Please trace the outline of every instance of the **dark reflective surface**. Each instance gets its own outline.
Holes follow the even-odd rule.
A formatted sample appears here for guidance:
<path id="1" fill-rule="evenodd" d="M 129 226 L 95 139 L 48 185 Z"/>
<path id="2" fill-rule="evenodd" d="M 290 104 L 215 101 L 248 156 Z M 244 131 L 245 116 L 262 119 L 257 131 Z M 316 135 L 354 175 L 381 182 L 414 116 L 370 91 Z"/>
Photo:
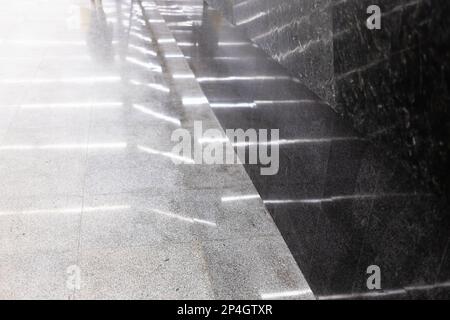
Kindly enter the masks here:
<path id="1" fill-rule="evenodd" d="M 366 287 L 368 265 L 377 265 L 381 268 L 382 290 L 377 297 L 390 298 L 446 298 L 450 287 L 449 216 L 445 203 L 411 181 L 400 165 L 384 158 L 383 151 L 375 148 L 362 137 L 356 136 L 351 127 L 337 116 L 330 108 L 296 80 L 289 78 L 287 72 L 246 39 L 242 33 L 223 19 L 218 12 L 209 8 L 200 0 L 178 1 L 157 0 L 158 8 L 174 35 L 224 128 L 280 128 L 280 138 L 291 142 L 280 145 L 280 172 L 274 176 L 261 176 L 258 166 L 245 166 L 248 172 L 315 294 L 319 298 L 369 298 L 376 297 Z"/>
<path id="2" fill-rule="evenodd" d="M 89 0 L 35 0 L 31 1 L 1 1 L 0 18 L 0 299 L 95 299 L 127 300 L 132 299 L 178 300 L 187 299 L 255 299 L 285 298 L 310 299 L 314 297 L 281 235 L 259 198 L 251 202 L 225 202 L 220 199 L 236 192 L 256 194 L 256 190 L 242 166 L 196 163 L 187 152 L 181 155 L 173 150 L 171 135 L 180 128 L 190 139 L 194 120 L 200 120 L 211 129 L 221 129 L 174 38 L 151 1 L 123 0 L 97 0 L 97 7 L 91 6 Z"/>

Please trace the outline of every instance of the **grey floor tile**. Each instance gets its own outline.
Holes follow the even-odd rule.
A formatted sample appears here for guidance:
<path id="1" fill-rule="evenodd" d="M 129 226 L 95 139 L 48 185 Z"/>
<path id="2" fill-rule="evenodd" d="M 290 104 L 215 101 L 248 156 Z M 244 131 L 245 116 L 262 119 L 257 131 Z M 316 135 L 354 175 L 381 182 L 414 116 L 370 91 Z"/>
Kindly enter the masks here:
<path id="1" fill-rule="evenodd" d="M 204 262 L 198 244 L 164 244 L 162 245 L 141 247 L 137 248 L 125 248 L 105 250 L 86 250 L 82 252 L 80 265 L 81 269 L 81 290 L 77 293 L 76 298 L 85 299 L 207 299 L 212 298 L 212 293 Z"/>
<path id="2" fill-rule="evenodd" d="M 0 79 L 0 101 L 3 106 L 15 106 L 21 103 L 24 98 L 28 93 L 30 88 L 26 83 L 14 84 L 10 84 L 8 81 L 12 79 Z"/>
<path id="3" fill-rule="evenodd" d="M 13 254 L 0 254 L 0 299 L 70 299 L 73 295 L 74 291 L 71 286 L 67 284 L 69 273 L 72 267 L 76 265 L 76 250 L 66 252 L 46 251 L 37 251 L 30 253 L 17 252 Z"/>
<path id="4" fill-rule="evenodd" d="M 62 134 L 62 131 L 67 134 L 73 132 L 77 136 L 87 136 L 87 130 L 90 124 L 90 120 L 91 108 L 85 103 L 65 103 L 56 102 L 54 103 L 49 103 L 29 104 L 23 103 L 18 110 L 11 127 L 11 130 L 17 129 L 21 131 L 25 129 L 35 129 L 39 130 L 39 134 L 48 130 L 52 130 L 50 134 L 57 136 Z M 74 140 L 67 137 L 67 141 Z"/>
<path id="5" fill-rule="evenodd" d="M 139 166 L 131 167 L 122 167 L 130 165 L 128 163 L 116 164 L 116 167 L 106 168 L 101 165 L 100 166 L 92 165 L 88 168 L 85 181 L 85 195 L 117 193 L 140 192 L 151 192 L 155 193 L 167 190 L 174 189 L 176 185 L 180 184 L 181 178 L 180 173 L 173 167 L 175 166 L 170 159 L 163 159 L 166 163 L 166 169 L 164 170 L 150 161 Z"/>
<path id="6" fill-rule="evenodd" d="M 0 103 L 0 143 L 2 143 L 5 136 L 9 128 L 12 121 L 18 110 L 18 108 L 13 106 L 5 106 Z"/>
<path id="7" fill-rule="evenodd" d="M 162 223 L 156 219 L 154 214 L 151 211 L 153 207 L 150 201 L 147 200 L 148 196 L 141 194 L 116 194 L 112 195 L 99 195 L 85 198 L 85 208 L 82 219 L 81 236 L 81 245 L 83 250 L 93 248 L 103 248 L 132 247 L 156 244 L 161 243 L 170 239 L 165 234 L 170 233 L 181 236 L 187 230 L 171 228 L 171 225 Z"/>
<path id="8" fill-rule="evenodd" d="M 61 251 L 74 249 L 78 247 L 79 239 L 82 204 L 82 197 L 68 196 L 49 196 L 45 197 L 36 197 L 4 198 L 0 200 L 0 254 L 13 254 L 32 253 L 38 251 Z"/>
<path id="9" fill-rule="evenodd" d="M 292 299 L 312 299 L 313 296 L 297 265 L 283 240 L 278 236 L 253 239 L 242 239 L 218 241 L 203 242 L 202 245 L 216 299 L 273 299 L 285 297 Z"/>
<path id="10" fill-rule="evenodd" d="M 55 194 L 64 195 L 69 194 L 82 196 L 85 170 L 85 151 L 75 150 L 41 150 L 18 150 L 1 150 L 2 158 L 0 162 L 0 194 L 5 197 L 22 197 L 42 195 L 51 195 Z"/>
<path id="11" fill-rule="evenodd" d="M 46 125 L 45 127 L 44 120 L 38 115 L 35 122 L 31 119 L 24 117 L 23 114 L 17 113 L 4 139 L 3 144 L 5 146 L 33 146 L 38 147 L 54 145 L 61 145 L 59 146 L 78 144 L 86 144 L 88 141 L 88 132 L 89 126 L 85 123 L 81 123 L 80 126 L 62 126 L 63 124 L 56 126 Z M 62 122 L 65 117 L 61 117 Z"/>
<path id="12" fill-rule="evenodd" d="M 257 236 L 278 234 L 276 227 L 261 203 L 230 203 L 221 201 L 221 191 L 215 190 L 183 190 L 179 189 L 171 192 L 167 190 L 163 196 L 156 196 L 150 193 L 137 193 L 98 195 L 86 198 L 84 203 L 86 209 L 82 216 L 81 243 L 83 248 L 106 248 L 139 246 L 167 242 L 192 242 L 198 240 L 248 238 Z"/>
<path id="13" fill-rule="evenodd" d="M 184 185 L 192 189 L 222 189 L 244 187 L 253 188 L 253 185 L 244 168 L 240 165 L 195 165 L 182 167 Z M 209 177 L 206 180 L 205 177 Z"/>
<path id="14" fill-rule="evenodd" d="M 150 123 L 139 122 L 131 123 L 125 123 L 105 124 L 99 125 L 93 124 L 90 131 L 90 141 L 125 141 L 131 144 L 147 146 L 151 147 L 166 146 L 172 145 L 171 138 L 172 132 L 179 127 L 166 123 L 160 123 L 156 122 Z"/>

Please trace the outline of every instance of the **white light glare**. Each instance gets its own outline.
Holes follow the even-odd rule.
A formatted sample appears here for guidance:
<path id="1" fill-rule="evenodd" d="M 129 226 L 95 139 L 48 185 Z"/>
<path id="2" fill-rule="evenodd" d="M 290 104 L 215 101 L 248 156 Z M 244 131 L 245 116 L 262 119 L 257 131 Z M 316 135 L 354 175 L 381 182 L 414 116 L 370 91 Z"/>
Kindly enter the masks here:
<path id="1" fill-rule="evenodd" d="M 282 292 L 266 293 L 261 294 L 261 298 L 265 300 L 276 299 L 283 298 L 296 297 L 301 296 L 312 295 L 312 294 L 311 290 L 307 289 L 303 290 L 287 291 Z"/>
<path id="2" fill-rule="evenodd" d="M 195 162 L 194 160 L 190 158 L 184 157 L 168 152 L 164 152 L 149 148 L 148 147 L 138 146 L 138 149 L 142 151 L 150 154 L 159 155 L 169 158 L 173 160 L 176 160 L 181 162 L 190 164 L 194 164 Z"/>
<path id="3" fill-rule="evenodd" d="M 169 217 L 177 219 L 183 221 L 191 223 L 196 223 L 203 224 L 214 227 L 218 226 L 215 223 L 208 221 L 200 219 L 194 218 L 190 218 L 175 214 L 167 212 L 162 211 L 157 209 L 153 209 L 150 211 Z"/>
<path id="4" fill-rule="evenodd" d="M 163 114 L 155 112 L 141 105 L 136 104 L 132 107 L 141 112 L 152 116 L 158 119 L 160 119 L 174 124 L 180 126 L 181 124 L 180 120 L 172 117 L 167 116 Z"/>
<path id="5" fill-rule="evenodd" d="M 260 195 L 258 194 L 252 194 L 254 195 L 250 195 L 232 196 L 222 197 L 221 200 L 223 202 L 239 201 L 244 200 L 260 199 Z"/>

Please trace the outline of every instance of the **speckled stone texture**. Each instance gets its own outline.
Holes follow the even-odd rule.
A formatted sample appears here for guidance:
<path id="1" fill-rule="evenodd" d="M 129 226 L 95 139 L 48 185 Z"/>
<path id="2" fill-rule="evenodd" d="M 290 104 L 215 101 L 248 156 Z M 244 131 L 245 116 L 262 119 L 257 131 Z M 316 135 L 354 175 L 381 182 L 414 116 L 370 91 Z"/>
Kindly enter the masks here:
<path id="1" fill-rule="evenodd" d="M 449 145 L 450 124 L 448 108 L 450 97 L 449 89 L 450 61 L 450 29 L 447 24 L 450 13 L 450 3 L 446 0 L 299 0 L 272 1 L 239 0 L 207 0 L 214 6 L 222 10 L 228 19 L 243 28 L 249 37 L 318 95 L 328 101 L 338 113 L 350 120 L 359 132 L 373 138 L 393 158 L 400 159 L 412 175 L 438 192 L 448 195 L 450 190 L 450 180 L 446 172 L 449 165 Z M 382 30 L 370 30 L 366 27 L 367 7 L 374 4 L 379 5 L 382 11 Z"/>
<path id="2" fill-rule="evenodd" d="M 334 102 L 332 27 L 332 19 L 331 0 L 304 0 L 300 2 L 296 0 L 272 1 L 238 0 L 207 0 L 211 5 L 221 11 L 227 19 L 245 30 L 248 36 L 274 59 L 287 68 L 290 73 L 299 78 L 312 90 L 328 101 Z"/>
<path id="3" fill-rule="evenodd" d="M 450 124 L 447 107 L 450 99 L 449 88 L 450 55 L 449 44 L 450 35 L 447 20 L 450 13 L 449 1 L 431 0 L 412 1 L 408 0 L 386 1 L 350 0 L 345 2 L 337 1 L 334 7 L 334 33 L 339 36 L 334 38 L 334 58 L 336 89 L 336 110 L 351 120 L 358 130 L 373 137 L 378 143 L 391 146 L 385 150 L 393 157 L 399 156 L 411 173 L 420 180 L 432 185 L 437 191 L 449 194 L 449 181 L 445 173 L 448 166 Z M 382 8 L 382 30 L 370 31 L 364 25 L 365 9 L 369 4 L 376 3 Z M 350 47 L 349 43 L 356 43 Z"/>

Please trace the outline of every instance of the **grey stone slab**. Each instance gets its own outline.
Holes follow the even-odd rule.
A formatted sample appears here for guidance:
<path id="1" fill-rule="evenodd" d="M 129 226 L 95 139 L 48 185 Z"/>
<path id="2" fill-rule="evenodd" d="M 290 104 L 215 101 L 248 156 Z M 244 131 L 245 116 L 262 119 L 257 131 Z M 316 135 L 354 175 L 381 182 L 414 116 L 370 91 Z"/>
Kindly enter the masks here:
<path id="1" fill-rule="evenodd" d="M 64 120 L 68 121 L 68 119 L 64 119 L 64 116 L 61 117 L 61 124 L 54 126 L 51 125 L 45 126 L 44 120 L 40 115 L 36 115 L 36 121 L 34 121 L 28 117 L 18 113 L 11 125 L 5 136 L 3 143 L 4 146 L 31 146 L 36 147 L 36 151 L 40 147 L 46 146 L 57 145 L 57 146 L 86 144 L 88 141 L 88 137 L 89 123 L 80 122 L 80 126 L 69 125 L 64 127 Z M 54 123 L 58 120 L 57 119 L 53 119 Z"/>
<path id="2" fill-rule="evenodd" d="M 86 250 L 82 252 L 80 265 L 81 271 L 81 290 L 76 294 L 76 298 L 84 299 L 212 299 L 212 292 L 200 248 L 195 244 L 164 244 L 134 248 L 125 248 L 105 250 Z"/>
<path id="3" fill-rule="evenodd" d="M 37 197 L 3 198 L 0 201 L 0 250 L 1 254 L 16 254 L 33 253 L 37 251 L 59 251 L 72 250 L 78 247 L 82 206 L 82 198 L 74 196 L 58 196 Z"/>
<path id="4" fill-rule="evenodd" d="M 11 122 L 13 118 L 17 112 L 18 108 L 14 106 L 5 106 L 0 104 L 0 142 L 1 144 L 10 126 Z"/>
<path id="5" fill-rule="evenodd" d="M 242 239 L 219 241 L 203 242 L 202 245 L 216 299 L 312 299 L 313 295 L 285 243 L 279 236 L 250 239 Z"/>
<path id="6" fill-rule="evenodd" d="M 150 193 L 137 193 L 102 195 L 98 195 L 86 198 L 84 204 L 86 209 L 83 213 L 81 233 L 81 243 L 83 248 L 105 248 L 141 246 L 166 242 L 190 242 L 201 240 L 247 238 L 265 235 L 278 235 L 278 230 L 260 200 L 237 202 L 228 202 L 222 201 L 223 190 L 183 190 L 181 187 L 173 191 L 166 190 L 163 196 L 156 196 Z"/>
<path id="7" fill-rule="evenodd" d="M 50 135 L 55 136 L 68 135 L 73 132 L 77 136 L 87 136 L 87 130 L 90 124 L 91 109 L 86 102 L 74 103 L 63 103 L 57 102 L 55 103 L 43 103 L 29 104 L 23 103 L 17 113 L 11 125 L 11 135 L 15 134 L 14 130 L 21 131 L 35 129 L 39 130 L 39 133 L 31 133 L 35 137 L 47 131 L 51 130 Z M 73 140 L 76 138 L 67 137 L 67 141 Z"/>
<path id="8" fill-rule="evenodd" d="M 68 276 L 67 272 L 72 266 L 76 266 L 76 250 L 66 251 L 67 252 L 44 251 L 38 251 L 31 253 L 16 252 L 13 254 L 0 254 L 0 299 L 43 299 L 69 299 L 73 297 L 74 290 L 69 286 L 67 286 Z"/>
<path id="9" fill-rule="evenodd" d="M 98 125 L 94 124 L 92 126 L 89 133 L 90 141 L 94 143 L 107 142 L 125 142 L 130 145 L 138 145 L 151 147 L 160 146 L 167 148 L 171 145 L 171 137 L 174 131 L 179 128 L 179 126 L 166 122 L 162 123 L 162 124 L 155 121 L 152 123 L 144 123 L 142 119 L 141 122 L 130 122 L 127 124 L 115 122 L 115 123 Z M 141 117 L 146 117 L 146 115 L 142 113 Z"/>
<path id="10" fill-rule="evenodd" d="M 85 190 L 86 194 L 99 194 L 147 191 L 160 192 L 176 184 L 179 180 L 178 176 L 176 172 L 163 172 L 156 170 L 147 170 L 144 168 L 129 168 L 125 169 L 121 169 L 101 170 L 89 169 L 86 179 Z"/>
<path id="11" fill-rule="evenodd" d="M 5 197 L 19 197 L 57 194 L 62 195 L 70 194 L 75 195 L 82 195 L 85 170 L 85 151 L 75 150 L 19 150 L 8 151 L 2 150 L 2 158 L 0 162 L 0 175 L 3 177 L 0 181 L 0 193 Z"/>

